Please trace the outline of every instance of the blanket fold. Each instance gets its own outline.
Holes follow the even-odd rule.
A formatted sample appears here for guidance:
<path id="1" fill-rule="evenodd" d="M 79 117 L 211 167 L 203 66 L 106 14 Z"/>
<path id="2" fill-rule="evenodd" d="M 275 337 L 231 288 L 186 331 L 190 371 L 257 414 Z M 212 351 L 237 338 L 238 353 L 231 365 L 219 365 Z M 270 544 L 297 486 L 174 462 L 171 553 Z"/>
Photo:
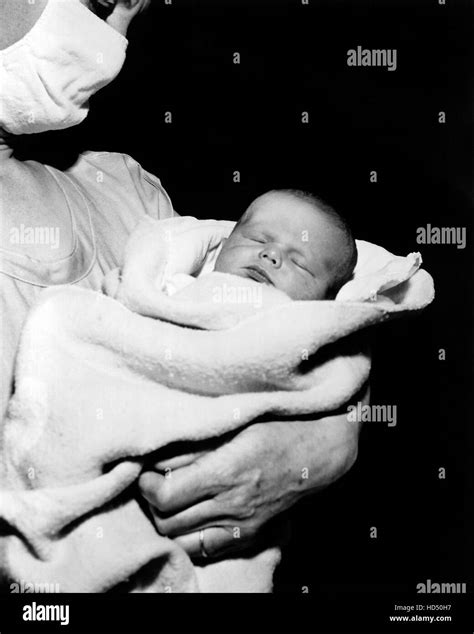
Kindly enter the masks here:
<path id="1" fill-rule="evenodd" d="M 0 517 L 9 528 L 3 540 L 2 565 L 10 578 L 35 583 L 55 582 L 61 591 L 102 592 L 133 578 L 133 590 L 142 592 L 271 591 L 273 571 L 280 558 L 279 549 L 272 546 L 254 554 L 197 566 L 176 543 L 158 534 L 138 496 L 135 481 L 152 453 L 173 442 L 209 439 L 243 427 L 262 415 L 298 420 L 301 415 L 330 413 L 345 405 L 366 382 L 370 371 L 370 353 L 358 343 L 358 333 L 395 316 L 424 308 L 434 299 L 431 276 L 420 268 L 419 254 L 399 259 L 385 251 L 378 269 L 362 271 L 336 301 L 295 302 L 279 291 L 251 280 L 205 270 L 210 258 L 233 225 L 178 219 L 164 224 L 147 220 L 131 239 L 122 271 L 112 271 L 104 282 L 105 294 L 68 286 L 46 290 L 29 316 L 22 335 L 15 376 L 15 392 L 10 403 L 0 443 L 1 486 Z M 173 274 L 202 275 L 171 297 L 163 291 Z M 179 248 L 184 232 L 187 242 L 198 245 L 180 266 Z M 146 578 L 139 573 L 146 567 Z"/>

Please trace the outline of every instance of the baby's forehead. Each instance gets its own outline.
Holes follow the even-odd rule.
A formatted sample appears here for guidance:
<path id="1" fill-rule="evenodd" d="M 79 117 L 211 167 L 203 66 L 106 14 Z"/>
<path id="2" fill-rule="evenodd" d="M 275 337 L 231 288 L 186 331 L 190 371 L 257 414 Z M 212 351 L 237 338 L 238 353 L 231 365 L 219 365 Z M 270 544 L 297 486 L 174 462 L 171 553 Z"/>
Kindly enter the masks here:
<path id="1" fill-rule="evenodd" d="M 246 224 L 271 228 L 275 232 L 284 232 L 289 234 L 305 229 L 310 230 L 313 234 L 324 225 L 328 224 L 329 219 L 322 211 L 312 204 L 285 193 L 272 193 L 258 198 L 248 208 L 241 220 Z"/>
<path id="2" fill-rule="evenodd" d="M 287 195 L 282 194 L 266 195 L 255 200 L 248 208 L 242 219 L 247 222 L 249 221 L 269 224 L 279 219 L 285 218 L 289 219 L 298 215 L 299 208 L 301 209 L 300 201 Z M 318 210 L 314 210 L 316 214 Z"/>
<path id="3" fill-rule="evenodd" d="M 253 213 L 260 212 L 264 212 L 273 209 L 293 208 L 302 202 L 302 201 L 292 194 L 285 192 L 269 192 L 260 196 L 253 201 L 249 207 L 249 211 Z"/>

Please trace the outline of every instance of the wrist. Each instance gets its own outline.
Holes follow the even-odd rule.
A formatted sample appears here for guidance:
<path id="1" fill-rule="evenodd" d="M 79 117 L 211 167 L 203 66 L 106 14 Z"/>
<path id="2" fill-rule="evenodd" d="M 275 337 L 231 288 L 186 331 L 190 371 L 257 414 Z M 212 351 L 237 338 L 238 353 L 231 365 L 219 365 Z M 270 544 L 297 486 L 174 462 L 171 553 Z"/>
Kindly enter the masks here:
<path id="1" fill-rule="evenodd" d="M 126 37 L 129 25 L 135 14 L 130 9 L 126 8 L 121 4 L 117 4 L 117 0 L 80 0 L 81 3 L 100 19 L 123 36 Z"/>
<path id="2" fill-rule="evenodd" d="M 112 0 L 113 8 L 112 12 L 109 13 L 105 19 L 106 23 L 117 31 L 126 38 L 128 29 L 134 17 L 146 10 L 150 4 L 150 0 L 129 0 L 125 3 L 124 0 Z M 110 0 L 100 0 L 106 4 L 110 5 Z"/>
<path id="3" fill-rule="evenodd" d="M 318 436 L 315 432 L 316 421 L 277 421 L 270 423 L 262 423 L 271 426 L 273 441 L 277 446 L 276 451 L 273 452 L 279 463 L 285 467 L 285 474 L 284 479 L 288 493 L 297 498 L 301 498 L 312 491 L 317 485 L 321 463 L 320 449 L 318 445 Z"/>
<path id="4" fill-rule="evenodd" d="M 299 463 L 301 474 L 301 487 L 303 495 L 310 494 L 324 488 L 338 479 L 348 471 L 356 460 L 358 444 L 358 428 L 347 420 L 346 414 L 330 416 L 313 421 L 299 421 L 295 423 L 299 428 L 299 436 L 295 441 L 294 451 L 297 456 L 292 459 Z"/>
<path id="5" fill-rule="evenodd" d="M 116 15 L 112 14 L 110 17 L 105 20 L 108 25 L 119 33 L 124 37 L 126 37 L 131 20 L 131 18 L 123 15 Z"/>

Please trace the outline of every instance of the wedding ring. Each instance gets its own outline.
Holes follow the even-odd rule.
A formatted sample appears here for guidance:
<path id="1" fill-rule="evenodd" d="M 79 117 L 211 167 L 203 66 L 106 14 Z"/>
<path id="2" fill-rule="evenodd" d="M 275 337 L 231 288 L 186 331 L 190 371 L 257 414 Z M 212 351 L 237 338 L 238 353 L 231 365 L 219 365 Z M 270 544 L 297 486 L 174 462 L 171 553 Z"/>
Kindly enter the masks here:
<path id="1" fill-rule="evenodd" d="M 201 557 L 206 558 L 210 557 L 205 548 L 204 541 L 204 529 L 199 530 L 199 539 L 200 551 Z"/>

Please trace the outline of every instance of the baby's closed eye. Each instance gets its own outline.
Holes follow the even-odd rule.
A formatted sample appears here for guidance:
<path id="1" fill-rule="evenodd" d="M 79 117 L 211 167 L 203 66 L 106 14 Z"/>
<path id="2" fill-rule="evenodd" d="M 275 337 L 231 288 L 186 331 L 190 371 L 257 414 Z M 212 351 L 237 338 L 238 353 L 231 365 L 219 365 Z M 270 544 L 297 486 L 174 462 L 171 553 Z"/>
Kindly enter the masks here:
<path id="1" fill-rule="evenodd" d="M 254 242 L 262 243 L 262 244 L 266 242 L 266 238 L 263 236 L 253 234 L 255 235 L 244 235 L 245 238 L 250 240 Z"/>
<path id="2" fill-rule="evenodd" d="M 291 258 L 291 260 L 297 267 L 306 272 L 312 275 L 313 275 L 311 271 L 307 268 L 306 264 L 300 260 L 293 258 Z"/>

